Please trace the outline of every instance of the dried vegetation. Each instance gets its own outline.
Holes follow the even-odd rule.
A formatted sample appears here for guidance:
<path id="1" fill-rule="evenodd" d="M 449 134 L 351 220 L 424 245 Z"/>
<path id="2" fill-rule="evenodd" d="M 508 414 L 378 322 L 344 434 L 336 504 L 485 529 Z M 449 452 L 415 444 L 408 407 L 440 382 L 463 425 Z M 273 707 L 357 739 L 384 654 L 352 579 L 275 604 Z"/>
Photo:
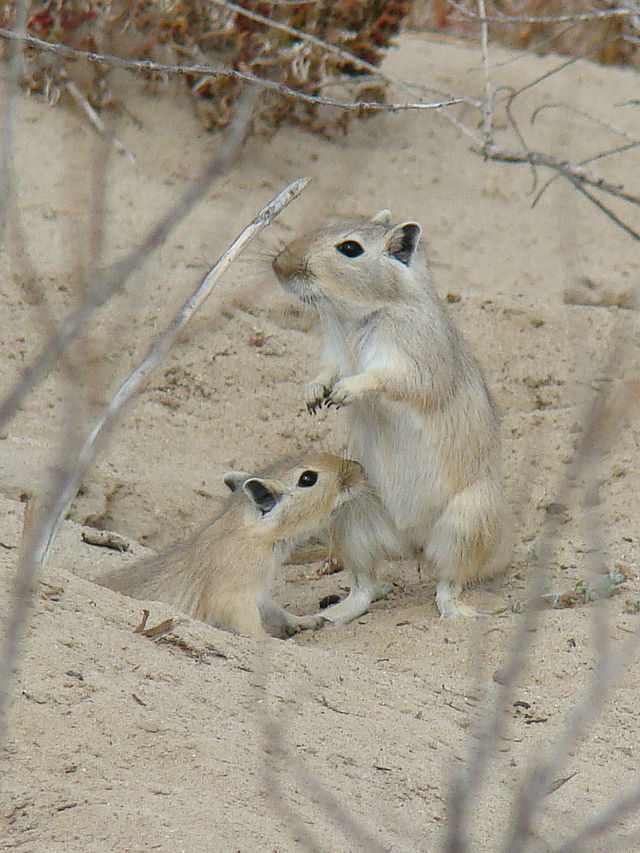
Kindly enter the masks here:
<path id="1" fill-rule="evenodd" d="M 218 75 L 194 72 L 183 75 L 206 130 L 228 126 L 245 82 L 224 70 L 247 73 L 311 95 L 326 95 L 333 87 L 348 91 L 353 100 L 384 100 L 385 82 L 369 80 L 410 6 L 410 0 L 383 3 L 378 0 L 334 0 L 330 2 L 259 2 L 248 0 L 238 5 L 216 0 L 179 0 L 154 3 L 143 0 L 59 0 L 50 3 L 31 3 L 27 21 L 28 35 L 79 50 L 162 64 L 211 66 L 219 71 Z M 55 104 L 71 80 L 95 110 L 114 104 L 108 81 L 109 65 L 80 58 L 60 57 L 31 46 L 25 50 L 24 84 Z M 284 122 L 298 123 L 320 131 L 347 127 L 348 112 L 321 113 L 319 104 L 298 102 L 272 91 L 264 97 L 255 122 L 263 129 L 275 129 Z M 10 29 L 14 18 L 14 2 L 0 4 L 0 26 Z M 143 71 L 149 83 L 157 85 L 167 80 L 164 72 Z"/>

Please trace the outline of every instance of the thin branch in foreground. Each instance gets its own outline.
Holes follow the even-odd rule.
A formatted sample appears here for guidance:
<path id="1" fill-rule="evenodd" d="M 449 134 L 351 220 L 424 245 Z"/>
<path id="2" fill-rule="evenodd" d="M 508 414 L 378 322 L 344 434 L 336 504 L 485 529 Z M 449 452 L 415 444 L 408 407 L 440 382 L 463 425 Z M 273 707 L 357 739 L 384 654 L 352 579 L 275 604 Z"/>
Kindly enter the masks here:
<path id="1" fill-rule="evenodd" d="M 205 168 L 200 177 L 196 179 L 151 229 L 143 240 L 122 259 L 111 265 L 88 290 L 87 299 L 67 317 L 60 329 L 51 336 L 35 360 L 28 366 L 0 406 L 0 426 L 4 425 L 13 415 L 26 396 L 60 359 L 68 346 L 83 330 L 94 312 L 122 288 L 127 279 L 139 268 L 149 255 L 165 241 L 171 232 L 203 196 L 214 180 L 223 174 L 242 146 L 251 118 L 251 109 L 239 109 L 238 118 L 232 126 L 222 151 Z M 256 95 L 253 91 L 251 101 Z"/>
<path id="2" fill-rule="evenodd" d="M 553 853 L 582 853 L 587 843 L 592 840 L 615 828 L 617 823 L 640 805 L 640 778 L 614 803 L 604 809 L 591 820 L 586 823 L 575 835 L 553 851 Z M 619 847 L 613 843 L 606 848 L 612 852 L 616 849 L 631 850 L 636 849 L 640 839 L 640 832 L 636 831 L 630 837 L 620 839 L 622 843 Z"/>
<path id="3" fill-rule="evenodd" d="M 514 92 L 511 97 L 511 101 L 513 101 L 525 92 L 531 89 L 560 72 L 582 60 L 587 58 L 599 50 L 610 45 L 617 41 L 617 37 L 612 37 L 600 41 L 582 53 L 573 56 L 546 72 L 540 75 Z"/>
<path id="4" fill-rule="evenodd" d="M 20 34 L 0 27 L 0 38 L 11 39 L 19 38 L 28 44 L 42 50 L 73 58 L 83 58 L 90 62 L 145 72 L 184 75 L 199 75 L 234 78 L 267 90 L 311 104 L 364 113 L 391 113 L 412 110 L 435 110 L 467 101 L 467 99 L 455 97 L 436 102 L 408 102 L 390 103 L 334 100 L 305 93 L 280 83 L 249 73 L 226 67 L 215 67 L 209 64 L 197 63 L 186 65 L 178 65 L 170 63 L 161 63 L 150 60 L 125 59 L 111 54 L 100 53 L 73 48 L 60 43 L 50 42 L 25 33 Z"/>
<path id="5" fill-rule="evenodd" d="M 6 634 L 0 656 L 0 743 L 2 742 L 13 667 L 28 610 L 34 583 L 47 557 L 62 519 L 83 477 L 120 416 L 126 403 L 143 384 L 151 371 L 161 362 L 180 331 L 206 299 L 221 276 L 249 242 L 304 190 L 310 179 L 299 179 L 287 187 L 266 205 L 223 254 L 191 298 L 185 303 L 164 334 L 152 348 L 147 357 L 123 384 L 109 404 L 80 449 L 73 454 L 74 464 L 66 470 L 59 465 L 51 491 L 52 495 L 29 530 L 29 536 L 19 563 L 12 606 L 5 622 Z"/>
<path id="6" fill-rule="evenodd" d="M 510 124 L 519 141 L 523 152 L 530 155 L 530 149 L 520 129 L 513 113 L 513 107 L 515 102 L 522 94 L 582 59 L 586 58 L 597 50 L 615 41 L 615 39 L 608 39 L 597 44 L 584 53 L 575 56 L 537 77 L 515 91 L 510 87 L 505 87 L 510 93 L 505 107 L 505 111 Z M 537 175 L 536 166 L 529 160 L 533 181 L 531 193 L 535 192 L 537 185 Z M 482 149 L 483 155 L 488 156 L 488 150 L 491 146 L 485 144 Z"/>
<path id="7" fill-rule="evenodd" d="M 448 832 L 444 847 L 445 853 L 464 853 L 468 852 L 467 829 L 471 805 L 476 802 L 495 747 L 505 726 L 506 710 L 516 678 L 525 666 L 531 633 L 536 627 L 543 604 L 541 595 L 545 581 L 545 573 L 552 560 L 561 523 L 556 516 L 548 515 L 538 544 L 536 564 L 530 572 L 531 585 L 523 618 L 512 639 L 490 709 L 476 734 L 476 740 L 466 770 L 453 779 L 449 799 Z M 522 847 L 516 846 L 525 839 L 535 810 L 550 788 L 553 779 L 557 777 L 572 745 L 595 717 L 636 646 L 639 636 L 634 634 L 625 648 L 625 654 L 600 663 L 599 678 L 594 680 L 591 690 L 573 714 L 548 759 L 539 761 L 524 780 L 519 798 L 515 806 L 508 840 L 503 849 L 504 853 L 514 853 Z M 594 470 L 594 460 L 601 458 L 617 431 L 620 403 L 610 397 L 610 382 L 602 385 L 591 403 L 585 422 L 585 428 L 571 464 L 565 472 L 559 487 L 557 502 L 566 504 L 581 478 Z M 610 334 L 611 349 L 602 375 L 612 378 L 619 375 L 629 349 L 629 342 L 614 328 Z"/>
<path id="8" fill-rule="evenodd" d="M 517 677 L 525 666 L 530 637 L 537 624 L 542 605 L 541 595 L 544 587 L 545 577 L 544 567 L 549 564 L 558 523 L 557 517 L 548 516 L 547 536 L 542 542 L 536 564 L 531 571 L 532 579 L 526 607 L 522 620 L 511 642 L 505 663 L 500 671 L 501 675 L 497 685 L 491 706 L 483 723 L 476 733 L 475 747 L 471 750 L 466 772 L 461 771 L 452 778 L 448 801 L 447 833 L 443 847 L 444 853 L 465 853 L 469 850 L 467 830 L 471 805 L 476 801 L 496 745 L 505 727 L 506 711 Z"/>
<path id="9" fill-rule="evenodd" d="M 626 670 L 633 656 L 637 655 L 640 633 L 634 632 L 614 656 L 605 654 L 607 645 L 601 642 L 606 633 L 601 620 L 602 613 L 598 609 L 594 615 L 598 630 L 594 634 L 594 642 L 601 641 L 597 663 L 591 685 L 583 699 L 569 716 L 563 729 L 546 754 L 534 760 L 533 766 L 524 779 L 514 805 L 511 827 L 502 853 L 516 853 L 532 832 L 532 821 L 554 778 L 558 777 L 572 750 L 599 714 L 612 689 Z M 583 503 L 588 515 L 593 512 L 597 503 L 598 464 L 618 433 L 622 409 L 629 394 L 622 391 L 613 396 L 610 381 L 601 384 L 585 419 L 585 429 L 578 445 L 572 465 L 564 476 L 560 496 L 561 502 L 581 480 L 585 479 Z M 616 326 L 609 335 L 610 351 L 601 375 L 611 380 L 621 376 L 629 351 L 629 342 Z M 542 540 L 550 555 L 553 541 L 549 536 L 550 528 Z M 631 792 L 640 803 L 640 785 Z M 621 799 L 610 806 L 613 811 Z M 625 808 L 631 808 L 625 799 Z M 627 382 L 625 390 L 631 390 Z"/>
<path id="10" fill-rule="evenodd" d="M 287 755 L 281 741 L 281 732 L 275 721 L 265 717 L 262 722 L 264 736 L 266 743 L 264 748 L 265 758 L 262 764 L 263 772 L 264 794 L 276 814 L 281 818 L 289 833 L 296 843 L 311 852 L 324 850 L 323 846 L 307 828 L 302 820 L 287 801 L 281 784 L 281 780 L 284 774 L 283 770 L 276 767 L 276 758 L 280 758 L 280 763 L 284 768 Z"/>
<path id="11" fill-rule="evenodd" d="M 128 158 L 130 162 L 134 163 L 136 159 L 132 153 L 121 143 L 119 139 L 110 132 L 101 118 L 74 82 L 69 77 L 65 70 L 61 68 L 60 73 L 65 81 L 65 86 L 68 92 L 85 114 L 100 136 L 113 145 L 119 153 L 124 155 Z"/>
<path id="12" fill-rule="evenodd" d="M 625 131 L 606 120 L 594 115 L 589 111 L 570 104 L 558 103 L 545 103 L 536 108 L 533 112 L 530 119 L 530 123 L 534 124 L 539 114 L 546 110 L 555 109 L 563 109 L 576 115 L 580 116 L 597 125 L 627 140 L 631 143 L 635 143 L 640 144 L 638 140 Z"/>
<path id="13" fill-rule="evenodd" d="M 106 406 L 102 415 L 87 437 L 78 455 L 76 468 L 65 484 L 63 492 L 59 500 L 61 507 L 58 517 L 51 529 L 43 551 L 35 556 L 44 565 L 63 518 L 76 493 L 81 481 L 98 451 L 122 414 L 124 407 L 144 386 L 150 375 L 165 359 L 180 332 L 211 294 L 216 284 L 233 262 L 250 242 L 280 214 L 284 208 L 300 195 L 310 182 L 310 178 L 301 178 L 290 184 L 265 206 L 225 251 L 203 280 L 194 293 L 184 304 L 165 331 L 153 345 L 144 359 L 119 388 Z"/>
<path id="14" fill-rule="evenodd" d="M 73 428 L 63 430 L 63 441 L 46 494 L 42 497 L 34 520 L 29 526 L 19 557 L 14 592 L 4 624 L 5 633 L 0 648 L 0 744 L 3 740 L 14 667 L 29 611 L 33 589 L 70 494 L 74 493 L 98 449 L 92 445 L 90 453 L 84 454 L 76 447 L 77 429 Z M 17 384 L 1 409 L 7 418 L 13 415 L 19 402 L 9 406 L 12 400 L 22 400 L 44 372 L 69 351 L 70 344 L 80 335 L 93 311 L 121 286 L 155 247 L 159 245 L 206 191 L 214 179 L 224 172 L 241 147 L 252 116 L 255 93 L 251 92 L 243 99 L 222 153 L 209 164 L 202 175 L 165 214 L 142 242 L 120 262 L 113 265 L 106 275 L 87 294 L 81 306 L 50 341 L 52 352 L 45 350 Z M 101 434 L 105 435 L 115 422 L 118 413 L 114 411 Z"/>
<path id="15" fill-rule="evenodd" d="M 578 166 L 583 167 L 597 161 L 620 154 L 625 153 L 635 148 L 640 147 L 640 140 L 636 140 L 598 153 L 582 160 L 578 161 Z M 549 178 L 536 195 L 531 204 L 532 208 L 536 206 L 542 196 L 551 185 L 553 183 L 564 175 L 562 173 L 558 172 Z"/>
<path id="16" fill-rule="evenodd" d="M 286 822 L 290 822 L 287 827 L 290 833 L 295 825 L 296 835 L 301 831 L 300 819 L 285 799 L 277 777 L 283 774 L 276 771 L 274 757 L 278 758 L 289 776 L 294 773 L 300 784 L 306 789 L 307 795 L 314 804 L 323 808 L 327 816 L 351 844 L 353 850 L 362 850 L 368 853 L 386 853 L 387 848 L 376 841 L 349 811 L 338 800 L 307 768 L 299 755 L 288 748 L 283 739 L 283 724 L 268 712 L 268 705 L 265 699 L 265 709 L 261 717 L 261 721 L 265 743 L 265 759 L 264 764 L 265 792 L 274 809 Z M 325 846 L 318 846 L 309 832 L 304 828 L 304 843 L 308 850 L 323 850 Z M 264 655 L 262 657 L 263 682 L 261 686 L 266 694 L 268 679 L 268 672 Z"/>

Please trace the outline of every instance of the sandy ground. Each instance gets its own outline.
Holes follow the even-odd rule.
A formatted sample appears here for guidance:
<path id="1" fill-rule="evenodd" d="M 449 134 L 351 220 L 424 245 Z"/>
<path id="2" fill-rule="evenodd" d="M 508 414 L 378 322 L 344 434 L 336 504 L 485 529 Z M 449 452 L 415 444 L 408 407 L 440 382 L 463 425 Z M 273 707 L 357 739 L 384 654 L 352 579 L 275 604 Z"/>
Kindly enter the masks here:
<path id="1" fill-rule="evenodd" d="M 444 838 L 451 776 L 478 746 L 477 733 L 519 625 L 538 536 L 583 429 L 585 411 L 611 348 L 607 341 L 637 334 L 637 311 L 565 303 L 564 289 L 591 283 L 590 292 L 623 292 L 637 283 L 639 264 L 635 243 L 567 185 L 557 180 L 532 210 L 530 171 L 524 167 L 484 163 L 452 126 L 433 113 L 400 114 L 354 123 L 345 137 L 332 141 L 285 128 L 272 139 L 252 139 L 238 162 L 98 318 L 81 345 L 98 354 L 82 383 L 114 390 L 222 251 L 267 200 L 295 177 L 313 175 L 314 183 L 237 263 L 127 414 L 72 507 L 40 583 L 16 681 L 8 742 L 1 756 L 0 849 L 74 851 L 434 850 Z M 234 466 L 249 469 L 313 448 L 340 450 L 343 438 L 341 413 L 306 414 L 301 393 L 320 351 L 311 318 L 277 286 L 268 261 L 280 242 L 315 224 L 320 213 L 372 212 L 382 207 L 422 223 L 431 254 L 436 285 L 480 360 L 503 414 L 505 486 L 514 509 L 514 557 L 510 570 L 491 587 L 503 611 L 479 620 L 438 620 L 432 578 L 420 578 L 410 562 L 388 567 L 394 592 L 358 621 L 342 629 L 259 643 L 184 618 L 158 642 L 134 633 L 143 605 L 95 585 L 90 579 L 186 535 L 214 513 L 224 495 L 221 474 Z M 637 626 L 640 490 L 639 431 L 629 404 L 629 418 L 615 423 L 615 440 L 599 466 L 601 532 L 575 492 L 561 509 L 560 539 L 550 561 L 548 587 L 561 593 L 590 578 L 594 541 L 603 539 L 605 567 L 628 575 L 621 592 L 603 604 L 545 611 L 527 641 L 529 660 L 519 677 L 472 810 L 472 850 L 500 850 L 530 763 L 555 745 L 592 684 L 600 654 L 616 657 Z M 15 153 L 20 207 L 38 283 L 46 293 L 48 313 L 27 299 L 24 264 L 17 251 L 0 256 L 0 382 L 6 390 L 38 350 L 47 318 L 65 316 L 90 246 L 85 210 L 92 166 L 92 133 L 78 113 L 20 99 Z M 200 133 L 190 106 L 179 99 L 130 91 L 118 134 L 138 162 L 115 156 L 109 170 L 104 264 L 128 249 L 186 185 L 219 142 Z M 638 669 L 625 672 L 590 731 L 557 764 L 557 780 L 572 777 L 546 796 L 534 818 L 532 849 L 551 851 L 637 776 L 640 728 L 637 712 Z M 22 526 L 23 496 L 37 490 L 64 428 L 65 382 L 58 373 L 46 380 L 0 436 L 0 613 L 6 613 Z M 637 75 L 576 63 L 524 97 L 522 107 L 564 99 L 633 132 L 633 112 L 612 105 L 637 96 Z M 385 64 L 391 74 L 479 95 L 483 87 L 477 50 L 407 35 Z M 579 158 L 612 145 L 611 131 L 572 113 L 547 110 L 525 131 L 531 147 Z M 299 612 L 313 612 L 321 595 L 345 588 L 345 576 L 320 577 L 313 566 L 290 566 L 277 583 L 276 598 Z M 498 51 L 496 78 L 522 84 L 557 62 Z M 122 554 L 84 543 L 81 534 L 94 526 L 117 531 L 131 543 Z M 150 624 L 181 615 L 152 602 Z M 579 849 L 613 850 L 609 838 Z"/>

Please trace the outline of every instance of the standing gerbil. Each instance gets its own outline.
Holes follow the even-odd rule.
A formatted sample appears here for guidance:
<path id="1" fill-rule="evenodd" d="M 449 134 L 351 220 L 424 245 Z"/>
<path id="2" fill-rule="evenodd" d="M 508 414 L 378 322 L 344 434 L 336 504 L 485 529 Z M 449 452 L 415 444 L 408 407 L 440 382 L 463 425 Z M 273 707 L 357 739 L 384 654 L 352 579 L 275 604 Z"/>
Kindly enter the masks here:
<path id="1" fill-rule="evenodd" d="M 307 385 L 306 402 L 311 413 L 324 404 L 348 407 L 349 427 L 348 454 L 360 461 L 394 524 L 404 557 L 420 551 L 437 572 L 436 604 L 442 617 L 469 611 L 456 600 L 465 584 L 496 573 L 502 567 L 495 555 L 502 538 L 503 513 L 498 416 L 478 364 L 432 287 L 426 255 L 419 245 L 421 229 L 415 221 L 392 225 L 390 211 L 383 210 L 371 219 L 360 217 L 339 220 L 292 241 L 275 259 L 272 266 L 284 287 L 317 309 L 324 336 L 324 350 L 319 374 Z M 365 612 L 375 594 L 375 563 L 382 555 L 375 542 L 388 534 L 380 530 L 381 520 L 351 504 L 343 521 L 343 557 L 355 577 L 349 597 L 323 614 L 333 622 L 342 624 Z M 369 553 L 363 544 L 370 537 Z M 353 554 L 353 539 L 359 544 Z"/>
<path id="2" fill-rule="evenodd" d="M 269 595 L 273 574 L 299 543 L 328 527 L 335 509 L 366 487 L 361 464 L 329 454 L 319 454 L 271 470 L 266 476 L 254 476 L 242 471 L 229 472 L 223 479 L 233 494 L 223 512 L 190 538 L 155 557 L 145 559 L 98 579 L 98 583 L 136 598 L 164 600 L 188 614 L 218 627 L 252 636 L 263 636 L 267 633 L 284 638 L 306 629 L 316 629 L 326 622 L 321 615 L 295 616 L 276 604 Z"/>

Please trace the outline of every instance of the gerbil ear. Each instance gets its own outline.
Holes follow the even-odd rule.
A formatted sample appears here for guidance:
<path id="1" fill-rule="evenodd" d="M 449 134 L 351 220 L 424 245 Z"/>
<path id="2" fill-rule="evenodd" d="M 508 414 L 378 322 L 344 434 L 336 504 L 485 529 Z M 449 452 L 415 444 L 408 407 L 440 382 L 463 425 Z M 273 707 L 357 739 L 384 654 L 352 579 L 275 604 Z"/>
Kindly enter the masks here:
<path id="1" fill-rule="evenodd" d="M 387 238 L 386 251 L 392 256 L 407 266 L 409 266 L 412 257 L 417 247 L 421 233 L 421 229 L 420 225 L 414 222 L 408 222 L 399 225 L 392 229 Z"/>
<path id="2" fill-rule="evenodd" d="M 386 209 L 382 209 L 375 214 L 371 219 L 371 223 L 387 226 L 391 224 L 392 219 L 392 215 L 390 210 Z"/>
<path id="3" fill-rule="evenodd" d="M 265 514 L 272 510 L 281 497 L 264 481 L 256 478 L 249 478 L 242 485 L 243 490 L 258 508 Z"/>
<path id="4" fill-rule="evenodd" d="M 252 476 L 247 472 L 234 470 L 226 473 L 223 478 L 223 481 L 230 491 L 235 492 L 240 488 L 245 481 Z"/>

